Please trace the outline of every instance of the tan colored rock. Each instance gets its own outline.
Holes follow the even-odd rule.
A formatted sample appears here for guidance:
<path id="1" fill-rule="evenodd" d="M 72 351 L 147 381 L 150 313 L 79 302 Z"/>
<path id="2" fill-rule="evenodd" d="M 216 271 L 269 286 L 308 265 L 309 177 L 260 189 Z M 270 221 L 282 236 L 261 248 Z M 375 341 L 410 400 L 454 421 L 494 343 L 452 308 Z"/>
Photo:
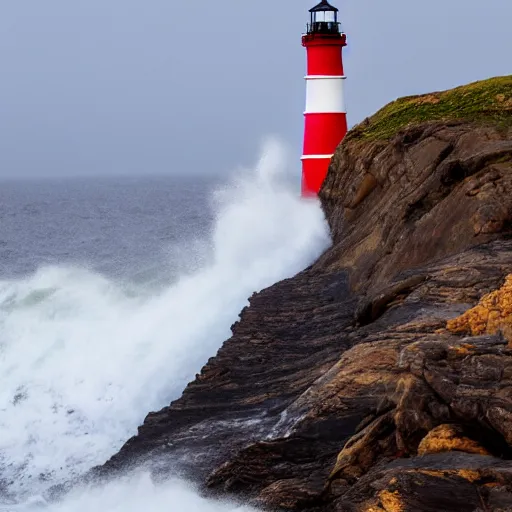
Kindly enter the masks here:
<path id="1" fill-rule="evenodd" d="M 365 474 L 376 462 L 382 456 L 391 456 L 397 453 L 395 437 L 395 429 L 392 414 L 389 413 L 377 419 L 359 433 L 351 438 L 340 453 L 337 458 L 336 464 L 329 477 L 330 481 L 340 479 L 353 481 Z"/>
<path id="2" fill-rule="evenodd" d="M 391 492 L 387 490 L 379 492 L 379 499 L 383 507 L 386 512 L 405 512 L 405 507 L 402 497 L 398 491 Z"/>
<path id="3" fill-rule="evenodd" d="M 496 334 L 500 329 L 507 338 L 509 342 L 512 342 L 512 274 L 507 277 L 504 285 L 499 289 L 484 296 L 476 306 L 460 316 L 447 322 L 447 329 L 451 332 L 457 334 L 470 334 L 474 336 L 485 334 Z"/>
<path id="4" fill-rule="evenodd" d="M 366 174 L 357 190 L 356 194 L 352 202 L 348 208 L 352 209 L 359 205 L 378 185 L 377 181 L 374 176 L 370 174 Z"/>
<path id="5" fill-rule="evenodd" d="M 489 452 L 478 443 L 464 435 L 463 429 L 455 425 L 448 425 L 444 424 L 432 429 L 421 442 L 418 448 L 418 455 L 422 456 L 428 454 L 452 451 L 459 451 L 476 454 L 485 455 L 489 455 Z"/>

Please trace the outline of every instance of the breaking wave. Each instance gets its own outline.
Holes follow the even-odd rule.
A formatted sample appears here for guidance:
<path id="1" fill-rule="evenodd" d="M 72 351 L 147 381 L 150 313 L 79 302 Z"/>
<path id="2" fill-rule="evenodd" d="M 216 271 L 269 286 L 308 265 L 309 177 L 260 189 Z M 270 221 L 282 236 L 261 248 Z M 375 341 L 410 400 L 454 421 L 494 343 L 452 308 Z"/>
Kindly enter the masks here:
<path id="1" fill-rule="evenodd" d="M 321 209 L 316 201 L 301 201 L 294 187 L 287 182 L 286 152 L 279 142 L 270 139 L 264 146 L 261 157 L 253 170 L 238 170 L 230 184 L 215 192 L 213 197 L 216 219 L 208 244 L 210 251 L 201 268 L 192 273 L 185 273 L 168 288 L 152 295 L 128 293 L 122 285 L 85 269 L 59 266 L 42 268 L 27 278 L 0 282 L 0 454 L 1 461 L 0 492 L 8 511 L 23 501 L 25 507 L 40 507 L 39 498 L 49 486 L 66 481 L 105 461 L 131 436 L 149 411 L 159 409 L 178 397 L 186 384 L 230 335 L 230 328 L 252 293 L 296 273 L 312 262 L 329 244 L 328 230 Z M 72 494 L 51 510 L 77 512 L 96 509 L 108 511 L 164 510 L 170 499 L 183 501 L 185 510 L 236 510 L 235 506 L 205 501 L 181 481 L 158 487 L 145 474 L 132 476 L 79 496 Z"/>

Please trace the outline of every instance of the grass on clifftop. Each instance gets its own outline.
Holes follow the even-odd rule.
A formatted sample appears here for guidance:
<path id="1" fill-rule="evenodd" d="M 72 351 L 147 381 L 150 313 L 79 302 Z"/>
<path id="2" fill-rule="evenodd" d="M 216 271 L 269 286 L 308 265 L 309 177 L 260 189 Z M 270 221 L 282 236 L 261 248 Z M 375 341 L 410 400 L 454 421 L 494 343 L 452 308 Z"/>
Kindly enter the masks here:
<path id="1" fill-rule="evenodd" d="M 413 124 L 429 121 L 442 121 L 461 120 L 478 123 L 499 125 L 505 127 L 512 127 L 512 76 L 504 76 L 477 82 L 446 91 L 416 96 L 412 96 L 401 98 L 389 104 L 367 119 L 352 129 L 347 138 L 365 140 L 385 140 L 390 138 L 401 129 Z"/>

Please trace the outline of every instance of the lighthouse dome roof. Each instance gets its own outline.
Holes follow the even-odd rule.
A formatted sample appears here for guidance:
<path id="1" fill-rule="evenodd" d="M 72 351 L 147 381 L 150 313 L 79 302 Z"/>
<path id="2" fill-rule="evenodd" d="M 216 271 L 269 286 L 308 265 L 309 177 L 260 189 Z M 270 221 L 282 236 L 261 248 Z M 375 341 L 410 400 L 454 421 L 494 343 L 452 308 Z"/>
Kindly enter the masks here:
<path id="1" fill-rule="evenodd" d="M 332 11 L 338 12 L 337 8 L 329 4 L 327 0 L 322 0 L 319 4 L 312 8 L 309 12 L 314 13 L 312 12 Z"/>

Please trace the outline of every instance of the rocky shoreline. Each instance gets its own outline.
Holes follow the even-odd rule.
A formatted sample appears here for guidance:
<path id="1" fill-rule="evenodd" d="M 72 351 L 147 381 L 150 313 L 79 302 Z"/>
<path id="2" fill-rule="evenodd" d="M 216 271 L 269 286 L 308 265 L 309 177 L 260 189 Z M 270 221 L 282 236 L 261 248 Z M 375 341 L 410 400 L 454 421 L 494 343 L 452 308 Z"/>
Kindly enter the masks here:
<path id="1" fill-rule="evenodd" d="M 186 388 L 182 397 L 161 411 L 149 414 L 135 437 L 94 474 L 106 475 L 147 461 L 161 478 L 176 471 L 194 478 L 214 492 L 243 496 L 262 508 L 319 511 L 465 511 L 512 510 L 512 277 L 512 222 L 512 77 L 452 91 L 399 100 L 350 132 L 337 151 L 320 195 L 331 229 L 333 245 L 312 267 L 251 297 L 232 331 L 232 336 Z M 462 107 L 444 116 L 429 114 L 446 107 L 454 94 L 473 98 L 470 117 Z"/>

